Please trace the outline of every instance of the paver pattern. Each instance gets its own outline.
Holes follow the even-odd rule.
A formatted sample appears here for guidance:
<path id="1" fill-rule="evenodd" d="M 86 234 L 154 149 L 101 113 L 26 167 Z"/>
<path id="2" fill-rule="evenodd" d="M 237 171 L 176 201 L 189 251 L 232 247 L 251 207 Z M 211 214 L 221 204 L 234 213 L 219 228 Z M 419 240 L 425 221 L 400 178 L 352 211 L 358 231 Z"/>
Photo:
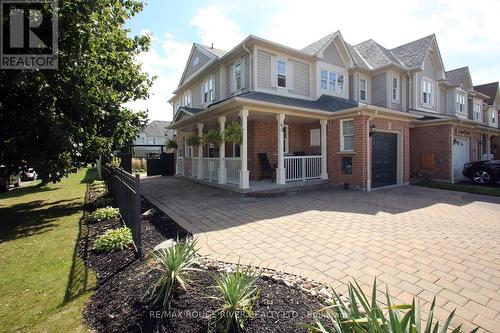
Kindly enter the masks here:
<path id="1" fill-rule="evenodd" d="M 456 322 L 465 322 L 464 329 L 469 330 L 478 325 L 483 331 L 500 332 L 500 198 L 411 186 L 378 190 L 370 193 L 344 190 L 335 188 L 304 192 L 271 198 L 242 197 L 236 194 L 172 177 L 144 179 L 142 183 L 143 194 L 151 201 L 199 239 L 200 252 L 223 260 L 265 266 L 307 276 L 328 283 L 341 292 L 345 292 L 347 282 L 355 279 L 367 287 L 377 278 L 380 285 L 387 284 L 391 293 L 398 301 L 409 302 L 415 294 L 426 308 L 437 294 L 437 317 L 442 321 L 456 308 Z"/>

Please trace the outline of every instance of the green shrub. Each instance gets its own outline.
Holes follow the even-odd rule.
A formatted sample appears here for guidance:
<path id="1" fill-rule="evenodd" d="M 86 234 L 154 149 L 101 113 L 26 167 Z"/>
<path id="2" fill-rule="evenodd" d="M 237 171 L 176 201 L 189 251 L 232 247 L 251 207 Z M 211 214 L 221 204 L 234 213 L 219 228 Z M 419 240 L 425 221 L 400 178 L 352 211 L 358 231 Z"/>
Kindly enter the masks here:
<path id="1" fill-rule="evenodd" d="M 98 237 L 94 242 L 92 249 L 99 252 L 107 252 L 120 251 L 126 249 L 133 243 L 132 234 L 130 229 L 126 227 L 120 228 L 107 230 L 104 234 Z"/>
<path id="2" fill-rule="evenodd" d="M 172 139 L 168 139 L 168 140 L 165 145 L 165 148 L 169 150 L 170 149 L 178 149 L 178 145 L 176 141 Z"/>
<path id="3" fill-rule="evenodd" d="M 206 145 L 207 144 L 211 144 L 218 145 L 222 143 L 223 139 L 220 131 L 218 130 L 211 129 L 201 137 L 201 143 Z"/>
<path id="4" fill-rule="evenodd" d="M 179 287 L 185 290 L 189 282 L 189 272 L 199 270 L 194 267 L 198 260 L 195 247 L 197 241 L 192 241 L 184 243 L 177 243 L 170 247 L 161 249 L 152 253 L 157 264 L 153 269 L 160 272 L 160 277 L 149 287 L 149 292 L 152 296 L 154 303 L 161 303 L 164 309 L 167 307 L 170 301 L 172 293 L 175 288 Z"/>
<path id="5" fill-rule="evenodd" d="M 92 204 L 94 208 L 103 208 L 109 206 L 111 206 L 113 203 L 113 198 L 109 197 L 99 197 L 95 199 Z"/>
<path id="6" fill-rule="evenodd" d="M 187 136 L 186 142 L 188 146 L 198 146 L 201 142 L 201 138 L 197 135 L 192 135 L 188 137 Z"/>
<path id="7" fill-rule="evenodd" d="M 322 317 L 315 315 L 313 325 L 305 324 L 301 324 L 311 332 L 336 333 L 434 333 L 447 333 L 451 321 L 454 315 L 455 310 L 449 315 L 440 330 L 440 325 L 439 321 L 435 321 L 434 315 L 435 307 L 435 296 L 432 303 L 426 321 L 422 320 L 422 316 L 419 305 L 414 298 L 412 304 L 403 304 L 395 305 L 387 289 L 385 294 L 386 298 L 386 306 L 377 301 L 376 282 L 375 278 L 370 302 L 356 281 L 354 281 L 355 285 L 349 283 L 348 290 L 350 307 L 334 292 L 335 295 L 334 304 L 326 307 L 320 310 Z M 453 333 L 461 332 L 461 325 L 450 332 Z M 471 332 L 477 332 L 477 328 Z"/>
<path id="8" fill-rule="evenodd" d="M 118 217 L 120 213 L 118 208 L 114 208 L 110 206 L 109 206 L 97 209 L 89 215 L 88 220 L 91 223 L 103 221 L 109 219 L 116 217 Z"/>
<path id="9" fill-rule="evenodd" d="M 212 317 L 224 332 L 231 332 L 243 329 L 245 320 L 254 317 L 253 307 L 258 297 L 258 291 L 254 284 L 258 278 L 257 274 L 249 268 L 242 270 L 238 267 L 234 273 L 220 273 L 215 276 L 216 285 L 214 287 L 217 295 L 208 297 L 216 301 L 217 305 Z"/>
<path id="10" fill-rule="evenodd" d="M 243 135 L 242 134 L 242 128 L 241 123 L 237 122 L 233 122 L 233 123 L 227 126 L 224 132 L 224 138 L 227 143 L 241 144 L 242 142 Z"/>
<path id="11" fill-rule="evenodd" d="M 94 186 L 105 185 L 105 182 L 102 180 L 94 180 L 93 182 L 92 180 L 91 186 Z"/>

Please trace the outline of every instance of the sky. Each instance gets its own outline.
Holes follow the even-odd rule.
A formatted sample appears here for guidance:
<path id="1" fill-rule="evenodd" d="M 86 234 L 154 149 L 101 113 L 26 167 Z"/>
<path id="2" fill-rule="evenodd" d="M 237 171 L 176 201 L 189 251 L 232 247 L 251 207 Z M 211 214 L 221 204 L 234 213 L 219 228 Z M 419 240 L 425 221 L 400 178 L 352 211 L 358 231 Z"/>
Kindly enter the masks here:
<path id="1" fill-rule="evenodd" d="M 152 46 L 149 51 L 140 55 L 139 59 L 145 71 L 157 77 L 150 92 L 150 99 L 132 102 L 126 105 L 135 110 L 148 110 L 150 120 L 172 120 L 172 107 L 168 102 L 179 82 L 193 43 L 212 45 L 216 48 L 229 50 L 251 34 L 299 49 L 339 29 L 346 42 L 355 45 L 370 38 L 389 49 L 414 40 L 435 33 L 446 70 L 469 66 L 474 85 L 500 80 L 500 35 L 497 21 L 500 10 L 500 0 L 387 0 L 367 1 L 309 0 L 305 1 L 285 0 L 256 1 L 252 0 L 199 1 L 147 0 L 143 11 L 130 20 L 127 25 L 131 35 L 152 34 Z"/>

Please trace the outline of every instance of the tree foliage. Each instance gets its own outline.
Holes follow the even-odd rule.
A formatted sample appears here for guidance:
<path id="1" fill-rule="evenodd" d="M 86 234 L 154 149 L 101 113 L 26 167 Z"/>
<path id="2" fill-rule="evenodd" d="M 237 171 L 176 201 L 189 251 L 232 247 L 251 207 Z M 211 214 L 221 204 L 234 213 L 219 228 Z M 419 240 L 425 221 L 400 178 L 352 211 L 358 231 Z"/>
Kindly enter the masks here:
<path id="1" fill-rule="evenodd" d="M 142 10 L 144 4 L 135 0 L 69 0 L 59 2 L 59 70 L 0 70 L 0 163 L 9 166 L 18 166 L 24 161 L 35 168 L 44 181 L 58 181 L 64 171 L 75 161 L 89 162 L 101 155 L 110 156 L 111 152 L 132 141 L 140 128 L 147 122 L 146 112 L 134 112 L 123 105 L 128 102 L 138 99 L 146 98 L 153 79 L 141 70 L 141 66 L 136 60 L 138 55 L 149 48 L 150 40 L 148 36 L 129 37 L 124 25 L 127 20 Z"/>

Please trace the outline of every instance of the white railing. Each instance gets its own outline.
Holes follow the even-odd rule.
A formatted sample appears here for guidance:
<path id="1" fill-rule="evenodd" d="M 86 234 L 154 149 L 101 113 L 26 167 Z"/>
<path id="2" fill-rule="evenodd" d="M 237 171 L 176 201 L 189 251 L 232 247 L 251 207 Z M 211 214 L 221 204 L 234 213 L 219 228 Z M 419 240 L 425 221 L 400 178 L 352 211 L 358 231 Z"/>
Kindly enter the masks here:
<path id="1" fill-rule="evenodd" d="M 184 175 L 184 157 L 177 156 L 176 170 L 176 174 L 179 175 Z"/>
<path id="2" fill-rule="evenodd" d="M 192 168 L 191 177 L 196 178 L 198 177 L 198 173 L 199 159 L 197 157 L 193 157 L 192 160 Z"/>
<path id="3" fill-rule="evenodd" d="M 491 160 L 495 157 L 494 156 L 493 154 L 483 154 L 483 160 Z"/>
<path id="4" fill-rule="evenodd" d="M 241 159 L 241 158 L 237 157 L 233 157 L 231 158 L 225 158 L 225 165 L 227 172 L 227 174 L 226 179 L 228 183 L 237 184 L 241 183 L 240 182 Z"/>
<path id="5" fill-rule="evenodd" d="M 285 181 L 292 181 L 312 179 L 317 178 L 321 178 L 321 156 L 285 156 L 284 159 L 286 172 L 285 175 Z"/>
<path id="6" fill-rule="evenodd" d="M 192 172 L 193 158 L 191 157 L 184 157 L 184 175 L 187 176 L 192 177 Z"/>
<path id="7" fill-rule="evenodd" d="M 207 179 L 211 181 L 217 181 L 218 179 L 219 158 L 202 158 L 203 178 Z"/>

